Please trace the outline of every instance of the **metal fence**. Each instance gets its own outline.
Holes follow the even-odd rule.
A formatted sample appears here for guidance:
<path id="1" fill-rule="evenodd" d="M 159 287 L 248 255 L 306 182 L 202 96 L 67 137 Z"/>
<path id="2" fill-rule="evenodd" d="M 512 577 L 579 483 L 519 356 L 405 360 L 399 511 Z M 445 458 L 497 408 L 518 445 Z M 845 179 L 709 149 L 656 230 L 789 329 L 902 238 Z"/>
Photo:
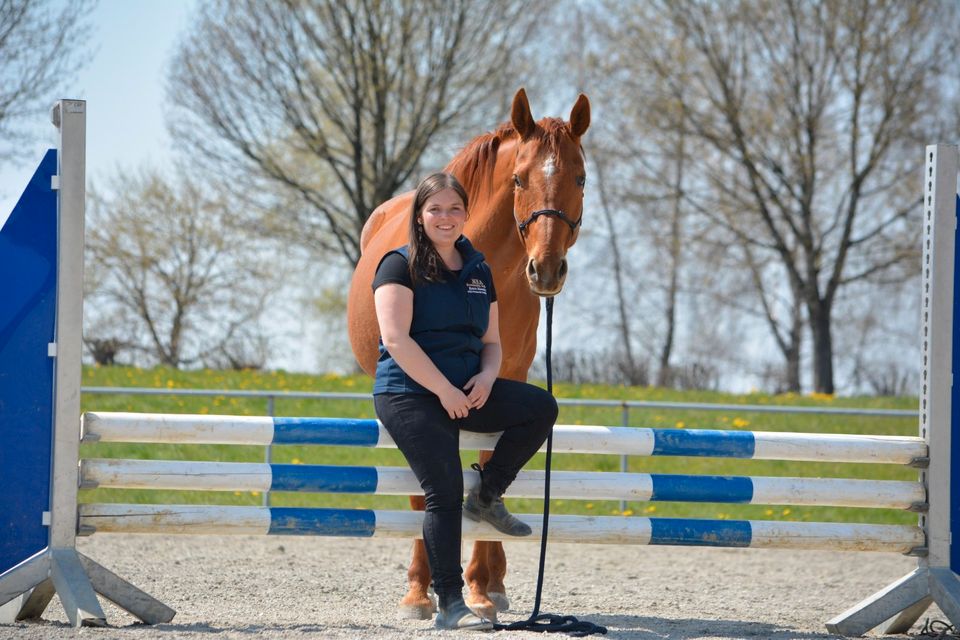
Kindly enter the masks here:
<path id="1" fill-rule="evenodd" d="M 884 409 L 733 404 L 695 403 L 656 401 L 558 398 L 557 402 L 561 406 L 621 408 L 620 426 L 629 427 L 630 409 L 692 410 L 697 411 L 732 411 L 762 413 L 867 416 L 889 418 L 918 417 L 918 411 Z M 82 394 L 99 395 L 138 395 L 224 397 L 261 399 L 266 401 L 267 415 L 273 417 L 276 411 L 276 400 L 338 400 L 371 401 L 373 395 L 366 393 L 284 391 L 147 388 L 135 387 L 82 387 Z M 622 455 L 620 459 L 620 470 L 625 473 L 628 469 L 628 456 Z M 265 452 L 265 462 L 269 464 L 272 460 L 272 448 L 268 445 Z M 264 492 L 264 505 L 269 505 L 269 492 Z M 619 508 L 626 508 L 622 500 Z"/>

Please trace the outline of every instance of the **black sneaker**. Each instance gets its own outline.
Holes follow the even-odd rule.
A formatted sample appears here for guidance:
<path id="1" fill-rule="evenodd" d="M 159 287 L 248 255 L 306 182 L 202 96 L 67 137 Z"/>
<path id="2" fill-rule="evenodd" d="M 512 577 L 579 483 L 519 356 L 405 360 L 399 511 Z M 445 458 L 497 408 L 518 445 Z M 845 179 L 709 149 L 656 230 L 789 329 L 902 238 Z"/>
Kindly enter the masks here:
<path id="1" fill-rule="evenodd" d="M 487 507 L 482 505 L 479 498 L 479 493 L 478 489 L 473 489 L 468 494 L 463 506 L 463 512 L 470 520 L 487 522 L 500 532 L 511 536 L 522 537 L 530 535 L 533 531 L 528 525 L 508 512 L 502 499 L 498 498 L 493 499 Z"/>
<path id="2" fill-rule="evenodd" d="M 484 631 L 493 629 L 493 623 L 490 621 L 477 615 L 467 607 L 462 597 L 447 608 L 441 607 L 438 612 L 435 622 L 435 627 L 439 629 L 450 630 L 469 630 Z"/>

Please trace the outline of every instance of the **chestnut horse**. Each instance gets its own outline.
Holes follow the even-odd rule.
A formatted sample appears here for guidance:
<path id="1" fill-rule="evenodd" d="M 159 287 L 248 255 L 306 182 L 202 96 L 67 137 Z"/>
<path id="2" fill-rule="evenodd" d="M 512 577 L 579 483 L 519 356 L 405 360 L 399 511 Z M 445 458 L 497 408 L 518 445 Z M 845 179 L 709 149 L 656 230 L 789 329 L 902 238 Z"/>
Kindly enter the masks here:
<path id="1" fill-rule="evenodd" d="M 590 124 L 590 106 L 587 97 L 581 94 L 572 109 L 569 122 L 555 118 L 533 119 L 525 91 L 520 89 L 512 101 L 511 121 L 471 141 L 446 167 L 463 184 L 469 196 L 469 214 L 464 232 L 491 267 L 498 296 L 503 357 L 500 377 L 524 381 L 535 355 L 539 308 L 538 296 L 553 296 L 561 291 L 567 271 L 566 252 L 576 241 L 582 214 L 585 165 L 580 139 Z M 357 361 L 368 374 L 374 375 L 378 353 L 378 328 L 371 285 L 377 265 L 387 251 L 406 244 L 408 224 L 413 194 L 412 190 L 381 204 L 370 216 L 361 233 L 362 254 L 353 275 L 348 302 L 349 337 Z M 469 589 L 467 604 L 479 614 L 496 621 L 496 612 L 508 608 L 503 581 L 506 571 L 506 559 L 500 542 L 477 542 L 464 577 Z M 408 574 L 409 591 L 400 604 L 407 616 L 429 619 L 436 608 L 428 593 L 430 574 L 422 538 L 416 540 Z M 414 509 L 424 510 L 423 496 L 412 496 L 411 503 Z M 481 452 L 481 463 L 489 459 L 490 452 Z"/>

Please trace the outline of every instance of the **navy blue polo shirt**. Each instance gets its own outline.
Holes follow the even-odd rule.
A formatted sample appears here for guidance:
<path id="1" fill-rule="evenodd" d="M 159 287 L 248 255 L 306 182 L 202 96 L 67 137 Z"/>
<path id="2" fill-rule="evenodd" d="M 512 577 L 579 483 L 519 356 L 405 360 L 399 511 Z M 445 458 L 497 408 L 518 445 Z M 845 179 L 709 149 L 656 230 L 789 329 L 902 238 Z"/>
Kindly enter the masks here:
<path id="1" fill-rule="evenodd" d="M 488 329 L 490 304 L 496 300 L 492 274 L 482 254 L 474 248 L 466 237 L 460 236 L 455 245 L 462 255 L 464 263 L 460 272 L 448 272 L 442 282 L 427 282 L 422 280 L 413 287 L 408 276 L 404 279 L 397 263 L 402 259 L 402 266 L 408 265 L 408 250 L 406 246 L 388 252 L 378 265 L 373 288 L 389 283 L 398 283 L 413 289 L 413 312 L 410 335 L 451 383 L 461 389 L 481 368 L 482 337 Z M 373 394 L 400 393 L 433 394 L 411 378 L 400 367 L 385 348 L 381 339 Z M 387 269 L 396 276 L 387 275 Z"/>

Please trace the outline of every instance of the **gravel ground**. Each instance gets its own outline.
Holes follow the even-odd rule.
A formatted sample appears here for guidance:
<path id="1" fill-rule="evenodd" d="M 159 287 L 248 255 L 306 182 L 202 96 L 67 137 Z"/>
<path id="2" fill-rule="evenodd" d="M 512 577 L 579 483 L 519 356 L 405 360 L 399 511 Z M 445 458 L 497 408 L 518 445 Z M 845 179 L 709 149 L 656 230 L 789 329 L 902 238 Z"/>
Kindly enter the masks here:
<path id="1" fill-rule="evenodd" d="M 400 540 L 278 537 L 142 536 L 101 534 L 78 542 L 81 551 L 178 611 L 173 623 L 147 627 L 106 602 L 109 627 L 71 629 L 56 598 L 40 622 L 0 626 L 0 639 L 39 640 L 82 637 L 91 640 L 217 639 L 284 638 L 376 638 L 386 640 L 426 636 L 448 639 L 484 637 L 476 632 L 443 632 L 432 629 L 432 621 L 400 620 L 395 605 L 404 593 L 410 541 Z M 542 610 L 570 615 L 609 627 L 609 639 L 716 639 L 757 638 L 811 640 L 836 637 L 826 632 L 823 622 L 913 569 L 916 560 L 893 554 L 554 544 L 549 545 Z M 513 605 L 500 619 L 509 622 L 525 618 L 533 604 L 539 544 L 507 543 L 510 566 L 507 583 Z M 497 639 L 540 637 L 523 632 L 500 632 Z M 926 615 L 942 619 L 938 610 Z"/>

